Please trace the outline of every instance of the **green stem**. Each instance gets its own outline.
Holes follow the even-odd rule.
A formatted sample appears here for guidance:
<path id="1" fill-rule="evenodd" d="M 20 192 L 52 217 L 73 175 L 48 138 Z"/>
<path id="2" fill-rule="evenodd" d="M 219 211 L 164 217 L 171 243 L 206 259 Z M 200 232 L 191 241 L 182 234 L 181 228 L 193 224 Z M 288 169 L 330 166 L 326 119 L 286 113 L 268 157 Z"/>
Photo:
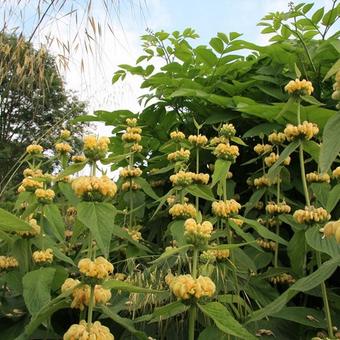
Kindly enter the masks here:
<path id="1" fill-rule="evenodd" d="M 88 315 L 87 319 L 88 323 L 88 328 L 89 330 L 92 324 L 93 309 L 94 305 L 94 285 L 91 284 L 90 297 L 88 309 Z"/>
<path id="2" fill-rule="evenodd" d="M 194 340 L 195 338 L 195 332 L 196 312 L 196 305 L 192 305 L 190 308 L 189 313 L 189 320 L 188 339 L 190 340 Z M 197 272 L 198 254 L 198 250 L 195 246 L 193 253 L 193 256 L 192 273 L 191 273 L 193 278 L 196 279 L 197 277 Z"/>
<path id="3" fill-rule="evenodd" d="M 196 174 L 200 173 L 199 172 L 200 167 L 199 158 L 199 148 L 197 145 L 196 150 Z M 199 198 L 200 197 L 196 196 L 195 201 L 196 210 L 198 211 L 199 207 Z"/>
<path id="4" fill-rule="evenodd" d="M 323 301 L 324 305 L 326 319 L 327 323 L 328 331 L 328 335 L 331 339 L 334 337 L 330 309 L 328 301 L 326 286 L 324 280 L 321 284 L 321 288 Z M 316 251 L 316 258 L 318 267 L 320 268 L 322 264 L 320 252 Z"/>

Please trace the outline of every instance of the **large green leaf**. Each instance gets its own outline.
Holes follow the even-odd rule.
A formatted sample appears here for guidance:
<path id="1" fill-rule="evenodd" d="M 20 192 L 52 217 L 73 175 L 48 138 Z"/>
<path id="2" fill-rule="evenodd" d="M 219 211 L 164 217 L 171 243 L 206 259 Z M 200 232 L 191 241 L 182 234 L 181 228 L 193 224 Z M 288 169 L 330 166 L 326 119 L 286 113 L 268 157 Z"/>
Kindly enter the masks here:
<path id="1" fill-rule="evenodd" d="M 256 337 L 248 332 L 245 328 L 243 328 L 241 324 L 236 320 L 225 306 L 218 302 L 211 302 L 204 305 L 199 303 L 198 306 L 203 313 L 214 321 L 215 325 L 223 332 L 243 339 L 256 339 Z"/>
<path id="2" fill-rule="evenodd" d="M 160 199 L 159 198 L 152 188 L 150 184 L 143 178 L 142 177 L 138 177 L 134 179 L 135 182 L 140 185 L 142 189 L 147 195 L 156 200 Z"/>
<path id="3" fill-rule="evenodd" d="M 183 303 L 183 302 L 179 300 L 174 302 L 173 302 L 163 306 L 156 308 L 155 309 L 152 315 L 151 323 L 152 322 L 158 322 L 162 320 L 168 319 L 178 314 L 186 312 L 190 307 L 190 306 Z"/>
<path id="4" fill-rule="evenodd" d="M 131 293 L 162 293 L 165 291 L 161 291 L 142 287 L 135 286 L 132 284 L 128 282 L 117 280 L 108 280 L 104 282 L 102 286 L 107 289 L 112 289 L 130 292 Z"/>
<path id="5" fill-rule="evenodd" d="M 163 253 L 155 260 L 151 262 L 150 263 L 155 265 L 164 261 L 171 257 L 180 253 L 183 253 L 190 249 L 190 248 L 194 246 L 192 244 L 188 244 L 180 247 L 173 248 L 169 250 L 167 250 Z"/>
<path id="6" fill-rule="evenodd" d="M 0 229 L 4 231 L 10 232 L 21 231 L 27 231 L 31 229 L 31 226 L 25 221 L 19 218 L 5 210 L 1 208 L 0 209 Z"/>
<path id="7" fill-rule="evenodd" d="M 212 176 L 212 182 L 211 187 L 213 187 L 220 181 L 226 180 L 225 179 L 226 177 L 231 165 L 231 162 L 226 160 L 221 159 L 217 159 L 215 162 L 213 175 Z"/>
<path id="8" fill-rule="evenodd" d="M 195 197 L 199 197 L 209 201 L 211 201 L 215 200 L 214 196 L 211 190 L 211 188 L 206 185 L 193 184 L 186 187 L 185 190 L 186 191 Z"/>
<path id="9" fill-rule="evenodd" d="M 303 266 L 305 257 L 306 248 L 305 231 L 303 230 L 298 230 L 300 231 L 296 231 L 290 240 L 287 247 L 287 253 L 290 260 L 292 270 L 298 274 L 301 275 L 303 270 Z"/>
<path id="10" fill-rule="evenodd" d="M 320 149 L 320 155 L 319 164 L 321 172 L 327 172 L 330 168 L 331 165 L 336 158 L 339 154 L 340 150 L 340 140 L 339 136 L 340 126 L 340 114 L 338 113 L 329 119 L 326 124 L 323 133 L 323 142 Z"/>
<path id="11" fill-rule="evenodd" d="M 76 163 L 72 164 L 65 169 L 64 171 L 59 174 L 57 178 L 60 179 L 67 176 L 71 175 L 80 171 L 86 166 L 87 162 L 79 162 L 81 163 Z"/>
<path id="12" fill-rule="evenodd" d="M 42 307 L 48 304 L 51 298 L 50 292 L 53 280 L 55 275 L 56 269 L 52 268 L 40 268 L 40 269 L 29 272 L 23 277 L 23 296 L 27 307 L 29 311 L 32 315 L 36 314 Z"/>
<path id="13" fill-rule="evenodd" d="M 112 205 L 108 203 L 88 202 L 80 202 L 77 207 L 77 217 L 85 226 L 89 228 L 99 247 L 105 256 L 108 257 L 111 240 L 111 236 L 115 227 L 114 223 L 114 219 L 116 214 L 116 209 Z"/>
<path id="14" fill-rule="evenodd" d="M 44 213 L 49 225 L 52 231 L 54 236 L 60 241 L 63 242 L 64 240 L 64 235 L 65 225 L 62 217 L 58 208 L 55 204 L 49 204 L 44 206 Z"/>
<path id="15" fill-rule="evenodd" d="M 340 199 L 340 184 L 338 184 L 334 186 L 331 191 L 327 193 L 328 196 L 327 201 L 326 208 L 328 212 L 330 212 L 335 208 L 338 203 Z"/>
<path id="16" fill-rule="evenodd" d="M 334 272 L 338 266 L 340 262 L 340 255 L 327 261 L 320 266 L 315 272 L 308 276 L 300 279 L 289 288 L 276 299 L 267 305 L 263 308 L 256 311 L 251 315 L 247 323 L 254 322 L 261 319 L 278 312 L 285 306 L 287 302 L 300 292 L 306 292 L 316 287 L 329 278 Z"/>

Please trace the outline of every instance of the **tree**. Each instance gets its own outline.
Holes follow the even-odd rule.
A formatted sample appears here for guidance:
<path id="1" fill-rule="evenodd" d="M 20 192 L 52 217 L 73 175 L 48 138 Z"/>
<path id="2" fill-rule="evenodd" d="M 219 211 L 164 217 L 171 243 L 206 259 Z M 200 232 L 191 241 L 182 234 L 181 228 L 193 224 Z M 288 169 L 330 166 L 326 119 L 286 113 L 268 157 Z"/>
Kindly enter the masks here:
<path id="1" fill-rule="evenodd" d="M 37 50 L 21 36 L 10 35 L 2 32 L 0 38 L 0 161 L 0 188 L 4 186 L 15 169 L 15 166 L 22 155 L 27 145 L 43 137 L 42 145 L 46 148 L 51 148 L 52 144 L 60 130 L 69 120 L 85 112 L 85 103 L 81 102 L 73 95 L 65 89 L 62 79 L 58 73 L 54 58 L 43 48 Z M 82 132 L 83 126 L 72 126 L 73 133 Z"/>

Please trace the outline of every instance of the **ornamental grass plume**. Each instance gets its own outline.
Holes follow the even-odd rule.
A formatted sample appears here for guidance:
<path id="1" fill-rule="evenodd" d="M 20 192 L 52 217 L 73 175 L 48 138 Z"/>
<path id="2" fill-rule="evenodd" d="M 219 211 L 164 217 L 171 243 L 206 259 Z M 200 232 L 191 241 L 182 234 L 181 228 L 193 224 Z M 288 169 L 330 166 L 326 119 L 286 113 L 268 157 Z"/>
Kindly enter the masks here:
<path id="1" fill-rule="evenodd" d="M 285 86 L 284 90 L 290 94 L 298 96 L 301 95 L 308 95 L 310 96 L 314 90 L 314 89 L 311 82 L 304 79 L 303 80 L 299 80 L 298 78 L 294 80 L 292 80 Z"/>
<path id="2" fill-rule="evenodd" d="M 18 267 L 19 265 L 19 264 L 16 258 L 11 256 L 0 256 L 0 271 L 5 271 L 13 269 Z"/>
<path id="3" fill-rule="evenodd" d="M 316 208 L 313 206 L 308 206 L 310 207 L 305 207 L 305 209 L 300 209 L 295 211 L 293 215 L 293 217 L 297 223 L 302 224 L 310 224 L 321 223 L 319 224 L 326 222 L 330 219 L 330 214 L 323 208 L 322 207 Z"/>
<path id="4" fill-rule="evenodd" d="M 197 135 L 190 135 L 188 138 L 188 140 L 190 143 L 191 144 L 198 147 L 204 147 L 208 142 L 208 138 L 204 135 L 199 134 Z"/>
<path id="5" fill-rule="evenodd" d="M 78 324 L 73 324 L 63 336 L 63 340 L 114 340 L 114 336 L 110 332 L 109 328 L 105 326 L 101 325 L 100 321 L 96 321 L 89 326 L 85 320 L 81 320 Z"/>
<path id="6" fill-rule="evenodd" d="M 287 141 L 292 141 L 296 139 L 301 138 L 308 140 L 312 139 L 315 136 L 319 133 L 319 129 L 317 125 L 315 123 L 307 122 L 309 121 L 305 121 L 301 124 L 297 124 L 299 125 L 295 126 L 291 124 L 287 124 L 285 129 L 284 130 L 284 131 Z"/>
<path id="7" fill-rule="evenodd" d="M 271 152 L 273 148 L 272 145 L 268 144 L 257 144 L 255 145 L 253 150 L 259 155 L 265 154 Z"/>
<path id="8" fill-rule="evenodd" d="M 57 153 L 64 154 L 71 153 L 73 150 L 70 144 L 69 144 L 65 142 L 60 142 L 62 143 L 56 143 L 55 145 L 55 149 Z"/>
<path id="9" fill-rule="evenodd" d="M 51 248 L 47 248 L 49 249 L 37 251 L 33 252 L 32 257 L 34 263 L 41 265 L 45 264 L 49 264 L 53 262 L 53 256 L 54 258 L 53 251 Z"/>
<path id="10" fill-rule="evenodd" d="M 196 218 L 197 211 L 196 210 L 195 206 L 191 204 L 185 203 L 184 204 L 176 203 L 169 209 L 169 213 L 172 217 L 173 219 L 178 218 Z"/>
<path id="11" fill-rule="evenodd" d="M 43 151 L 43 147 L 40 145 L 36 144 L 32 144 L 26 147 L 26 152 L 29 154 L 34 155 L 38 154 L 42 154 Z"/>
<path id="12" fill-rule="evenodd" d="M 226 218 L 230 217 L 231 215 L 238 214 L 239 210 L 241 209 L 241 205 L 235 200 L 231 199 L 229 200 L 221 201 L 223 200 L 213 202 L 212 205 L 212 213 L 216 216 Z"/>
<path id="13" fill-rule="evenodd" d="M 82 176 L 73 180 L 71 185 L 77 196 L 85 200 L 96 201 L 101 201 L 105 199 L 114 197 L 117 191 L 117 187 L 115 183 L 106 176 L 99 177 L 91 176 Z"/>
<path id="14" fill-rule="evenodd" d="M 98 257 L 93 261 L 91 259 L 87 258 L 81 259 L 78 264 L 79 271 L 86 277 L 100 279 L 98 280 L 107 279 L 113 272 L 113 265 L 103 257 L 102 256 Z"/>

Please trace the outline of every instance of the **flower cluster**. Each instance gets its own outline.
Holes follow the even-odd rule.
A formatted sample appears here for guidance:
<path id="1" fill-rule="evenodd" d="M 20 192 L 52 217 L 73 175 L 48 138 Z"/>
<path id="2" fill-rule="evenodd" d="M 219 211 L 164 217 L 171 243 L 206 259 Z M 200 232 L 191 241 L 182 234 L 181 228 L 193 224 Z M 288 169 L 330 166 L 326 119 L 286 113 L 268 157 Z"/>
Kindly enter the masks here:
<path id="1" fill-rule="evenodd" d="M 229 215 L 237 214 L 241 208 L 241 206 L 236 200 L 232 199 L 224 201 L 221 201 L 223 200 L 213 202 L 212 205 L 212 212 L 215 216 L 227 218 L 231 216 Z"/>
<path id="2" fill-rule="evenodd" d="M 121 189 L 123 191 L 129 191 L 130 189 L 134 191 L 142 189 L 141 188 L 141 186 L 135 182 L 133 181 L 127 181 L 122 184 Z"/>
<path id="3" fill-rule="evenodd" d="M 55 149 L 57 153 L 63 154 L 70 153 L 72 152 L 72 148 L 69 143 L 64 142 L 60 142 L 62 143 L 56 143 L 55 145 Z"/>
<path id="4" fill-rule="evenodd" d="M 36 236 L 40 234 L 41 230 L 41 228 L 37 223 L 36 219 L 32 218 L 29 218 L 28 223 L 30 224 L 31 228 L 30 230 L 26 231 L 18 231 L 17 234 L 22 237 L 25 238 L 31 238 Z"/>
<path id="5" fill-rule="evenodd" d="M 197 135 L 191 135 L 188 137 L 188 141 L 193 145 L 200 147 L 201 147 L 205 146 L 208 142 L 208 138 L 204 135 L 199 134 Z"/>
<path id="6" fill-rule="evenodd" d="M 86 200 L 96 200 L 100 201 L 106 198 L 111 198 L 115 195 L 117 191 L 117 187 L 115 183 L 106 176 L 99 177 L 89 176 L 82 176 L 77 178 L 72 181 L 72 187 L 78 197 L 80 197 Z"/>
<path id="7" fill-rule="evenodd" d="M 211 234 L 213 230 L 213 226 L 210 221 L 205 221 L 201 223 L 197 223 L 194 218 L 190 218 L 185 221 L 184 226 L 184 230 L 185 230 L 184 234 L 188 240 L 188 241 L 194 243 L 192 244 L 197 244 L 206 243 L 211 236 Z"/>
<path id="8" fill-rule="evenodd" d="M 173 218 L 195 218 L 197 213 L 194 205 L 186 203 L 182 204 L 178 203 L 176 203 L 169 209 L 169 213 L 172 217 Z"/>
<path id="9" fill-rule="evenodd" d="M 335 81 L 337 81 L 333 84 L 333 88 L 334 92 L 332 94 L 332 99 L 338 101 L 340 101 L 340 71 L 337 71 L 335 78 Z M 339 104 L 338 103 L 337 108 L 339 108 Z"/>
<path id="10" fill-rule="evenodd" d="M 173 141 L 174 140 L 178 142 L 181 141 L 185 139 L 185 134 L 183 132 L 179 131 L 173 131 L 170 133 L 170 137 Z"/>
<path id="11" fill-rule="evenodd" d="M 71 160 L 75 163 L 81 163 L 86 161 L 87 160 L 85 156 L 86 155 L 75 155 L 73 156 L 72 156 Z"/>
<path id="12" fill-rule="evenodd" d="M 276 145 L 280 145 L 284 143 L 286 139 L 286 135 L 284 133 L 280 132 L 279 133 L 273 132 L 268 137 L 268 141 L 273 144 Z"/>
<path id="13" fill-rule="evenodd" d="M 201 184 L 208 184 L 210 178 L 209 174 L 198 173 L 198 174 L 191 172 L 179 171 L 179 172 L 170 176 L 170 180 L 174 186 L 179 185 L 184 186 L 189 185 L 194 182 L 194 183 Z"/>
<path id="14" fill-rule="evenodd" d="M 332 174 L 335 179 L 340 179 L 340 166 L 339 166 L 333 170 L 332 173 Z"/>
<path id="15" fill-rule="evenodd" d="M 73 324 L 63 336 L 63 340 L 114 340 L 114 336 L 110 332 L 109 328 L 105 326 L 101 325 L 100 321 L 96 321 L 90 325 L 87 324 L 85 320 L 81 320 L 79 324 Z"/>
<path id="16" fill-rule="evenodd" d="M 306 180 L 310 183 L 330 183 L 330 176 L 326 173 L 321 174 L 316 172 L 312 172 L 307 174 L 306 175 Z"/>
<path id="17" fill-rule="evenodd" d="M 41 170 L 40 169 L 36 169 L 26 168 L 23 172 L 24 177 L 43 177 L 43 174 Z"/>
<path id="18" fill-rule="evenodd" d="M 296 126 L 295 126 L 291 124 L 287 124 L 285 130 L 284 128 L 284 133 L 286 137 L 287 140 L 290 141 L 294 140 L 298 138 L 304 138 L 308 140 L 312 139 L 313 137 L 319 133 L 319 129 L 317 125 L 315 123 L 307 122 L 309 121 L 304 121 L 303 123 Z"/>
<path id="19" fill-rule="evenodd" d="M 303 80 L 295 79 L 296 80 L 291 80 L 285 87 L 285 91 L 289 93 L 289 94 L 298 95 L 311 95 L 314 90 L 314 89 L 311 82 L 304 79 Z"/>
<path id="20" fill-rule="evenodd" d="M 130 127 L 135 127 L 137 124 L 137 119 L 135 118 L 127 118 L 126 120 L 126 124 Z"/>
<path id="21" fill-rule="evenodd" d="M 168 153 L 167 159 L 171 162 L 181 162 L 179 161 L 185 162 L 189 160 L 190 158 L 190 150 L 187 150 L 183 148 L 180 148 L 182 149 L 176 151 L 169 154 Z"/>
<path id="22" fill-rule="evenodd" d="M 293 276 L 287 273 L 281 273 L 280 275 L 274 276 L 269 279 L 271 283 L 275 284 L 273 285 L 280 284 L 291 284 L 295 283 L 296 280 L 293 277 Z"/>
<path id="23" fill-rule="evenodd" d="M 229 249 L 210 249 L 205 251 L 201 254 L 200 258 L 205 261 L 213 262 L 217 260 L 223 260 L 227 259 L 230 255 L 230 253 Z"/>
<path id="24" fill-rule="evenodd" d="M 270 167 L 275 164 L 278 159 L 279 159 L 279 155 L 272 152 L 270 155 L 264 158 L 264 161 L 267 167 Z M 291 160 L 290 156 L 288 156 L 283 162 L 284 165 L 288 166 L 290 164 Z"/>
<path id="25" fill-rule="evenodd" d="M 141 232 L 137 231 L 139 230 L 134 229 L 130 229 L 126 227 L 122 229 L 126 230 L 129 235 L 134 241 L 138 241 L 142 240 L 142 236 Z"/>
<path id="26" fill-rule="evenodd" d="M 257 144 L 256 146 L 255 144 L 254 151 L 259 155 L 260 155 L 271 152 L 273 148 L 272 145 L 268 144 Z"/>
<path id="27" fill-rule="evenodd" d="M 237 226 L 242 227 L 242 226 L 244 223 L 244 221 L 238 218 L 229 218 L 229 223 L 230 221 L 236 224 Z"/>
<path id="28" fill-rule="evenodd" d="M 335 236 L 336 242 L 339 243 L 340 243 L 340 220 L 336 221 L 330 221 L 327 223 L 325 225 L 320 231 L 323 232 L 325 237 L 328 238 L 332 236 Z"/>
<path id="29" fill-rule="evenodd" d="M 141 138 L 142 129 L 138 127 L 127 127 L 126 131 L 122 136 L 122 140 L 127 143 L 138 143 L 141 141 L 142 137 Z"/>
<path id="30" fill-rule="evenodd" d="M 34 179 L 30 177 L 27 177 L 22 180 L 21 184 L 18 189 L 19 192 L 26 191 L 34 192 L 36 189 L 43 188 L 43 183 Z"/>
<path id="31" fill-rule="evenodd" d="M 37 154 L 41 154 L 43 151 L 43 147 L 40 145 L 36 144 L 32 144 L 28 146 L 27 145 L 26 152 L 29 154 L 33 155 Z"/>
<path id="32" fill-rule="evenodd" d="M 288 214 L 289 214 L 291 210 L 291 207 L 284 202 L 277 203 L 273 202 L 268 202 L 266 206 L 266 210 L 270 216 L 271 215 Z"/>
<path id="33" fill-rule="evenodd" d="M 309 206 L 311 207 L 305 207 L 305 209 L 300 209 L 295 211 L 293 215 L 294 218 L 297 223 L 302 224 L 307 224 L 322 223 L 328 221 L 330 218 L 330 214 L 323 208 L 322 207 L 316 208 L 313 206 Z"/>
<path id="34" fill-rule="evenodd" d="M 35 190 L 35 195 L 39 202 L 44 203 L 48 203 L 52 202 L 55 196 L 55 192 L 51 189 L 42 189 L 40 188 Z"/>
<path id="35" fill-rule="evenodd" d="M 210 297 L 214 295 L 216 288 L 214 283 L 209 277 L 203 276 L 199 276 L 196 280 L 189 274 L 185 275 L 173 276 L 172 274 L 168 274 L 166 278 L 166 282 L 169 286 L 170 289 L 175 296 L 180 299 L 185 300 L 190 299 L 192 296 L 198 299 L 205 296 Z"/>
<path id="36" fill-rule="evenodd" d="M 87 277 L 92 278 L 98 279 L 100 280 L 108 278 L 113 272 L 113 265 L 104 258 L 105 257 L 99 256 L 101 257 L 97 257 L 93 262 L 91 259 L 87 258 L 81 259 L 78 264 L 79 271 L 84 275 Z"/>
<path id="37" fill-rule="evenodd" d="M 128 177 L 138 177 L 142 175 L 142 170 L 136 167 L 126 167 L 120 170 L 120 176 L 125 178 Z"/>
<path id="38" fill-rule="evenodd" d="M 60 138 L 67 140 L 71 135 L 71 132 L 69 130 L 65 129 L 63 130 L 61 130 L 60 133 Z"/>
<path id="39" fill-rule="evenodd" d="M 231 145 L 228 143 L 221 143 L 217 145 L 213 152 L 214 155 L 218 158 L 225 159 L 233 162 L 239 155 L 239 148 L 235 145 Z"/>
<path id="40" fill-rule="evenodd" d="M 37 251 L 33 252 L 32 256 L 34 263 L 41 265 L 44 264 L 48 264 L 53 262 L 53 257 L 54 257 L 52 249 L 49 248 L 45 250 Z"/>
<path id="41" fill-rule="evenodd" d="M 107 137 L 98 137 L 98 138 L 94 135 L 86 135 L 88 136 L 84 136 L 83 140 L 84 144 L 84 153 L 86 157 L 92 160 L 99 160 L 105 157 L 106 154 L 108 150 L 108 147 L 110 143 L 110 139 Z"/>
<path id="42" fill-rule="evenodd" d="M 270 241 L 263 239 L 257 239 L 256 241 L 257 245 L 264 249 L 268 250 L 275 251 L 276 247 L 276 243 L 274 241 Z"/>
<path id="43" fill-rule="evenodd" d="M 19 266 L 18 262 L 16 259 L 16 258 L 9 256 L 0 256 L 0 271 L 3 271 L 13 269 Z"/>
<path id="44" fill-rule="evenodd" d="M 258 188 L 261 187 L 267 187 L 277 183 L 277 178 L 275 178 L 272 180 L 271 180 L 266 176 L 260 176 L 262 177 L 255 178 L 253 182 L 254 186 Z"/>
<path id="45" fill-rule="evenodd" d="M 279 226 L 283 223 L 280 220 L 275 217 L 272 217 L 268 218 L 264 218 L 266 219 L 259 218 L 258 217 L 257 222 L 264 226 L 271 227 Z"/>
<path id="46" fill-rule="evenodd" d="M 130 151 L 134 153 L 140 153 L 143 149 L 142 145 L 138 144 L 139 143 L 135 143 L 130 147 Z"/>
<path id="47" fill-rule="evenodd" d="M 227 124 L 223 124 L 219 131 L 219 135 L 224 137 L 229 138 L 235 136 L 236 132 L 236 130 L 233 124 L 231 124 L 225 123 Z"/>
<path id="48" fill-rule="evenodd" d="M 72 289 L 72 294 L 73 300 L 71 304 L 71 308 L 79 309 L 84 311 L 85 306 L 88 306 L 90 301 L 90 296 L 91 290 L 90 286 L 86 284 L 80 285 L 81 281 L 70 278 L 67 278 L 61 287 L 61 292 L 63 293 L 71 289 Z M 94 301 L 95 305 L 100 304 L 106 304 L 111 298 L 111 293 L 109 289 L 105 289 L 100 285 L 95 285 L 94 290 Z"/>

